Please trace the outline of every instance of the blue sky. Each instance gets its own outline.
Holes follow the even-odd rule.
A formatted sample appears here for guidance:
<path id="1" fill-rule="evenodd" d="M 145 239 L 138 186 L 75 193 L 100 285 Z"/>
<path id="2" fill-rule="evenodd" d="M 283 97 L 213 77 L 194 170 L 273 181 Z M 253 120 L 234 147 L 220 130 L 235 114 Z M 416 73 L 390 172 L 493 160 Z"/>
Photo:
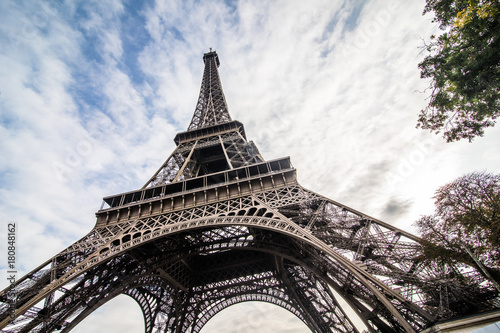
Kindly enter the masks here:
<path id="1" fill-rule="evenodd" d="M 421 16 L 425 1 L 298 1 L 32 1 L 0 1 L 0 195 L 0 214 L 3 225 L 15 220 L 18 225 L 18 259 L 21 276 L 82 237 L 93 227 L 102 197 L 141 187 L 174 149 L 173 136 L 187 128 L 196 104 L 203 71 L 202 55 L 213 47 L 221 59 L 220 75 L 231 116 L 245 124 L 247 136 L 253 140 L 267 159 L 290 156 L 298 172 L 299 181 L 307 188 L 406 230 L 413 231 L 412 223 L 422 214 L 430 214 L 433 208 L 432 195 L 438 187 L 468 172 L 482 170 L 498 173 L 500 168 L 500 128 L 487 129 L 485 137 L 473 141 L 447 144 L 440 137 L 415 128 L 418 113 L 426 104 L 428 82 L 420 79 L 417 64 L 423 57 L 420 46 L 437 29 L 430 16 Z M 264 332 L 264 326 L 271 331 L 304 332 L 304 327 L 277 309 L 246 303 L 219 314 L 202 332 Z M 143 324 L 137 305 L 121 296 L 81 324 L 77 332 L 99 331 L 100 318 L 112 318 L 113 328 L 105 328 L 109 332 L 140 332 Z M 4 247 L 6 230 L 0 230 L 0 246 Z M 4 277 L 6 257 L 0 257 L 0 266 Z M 2 289 L 8 283 L 0 276 Z"/>

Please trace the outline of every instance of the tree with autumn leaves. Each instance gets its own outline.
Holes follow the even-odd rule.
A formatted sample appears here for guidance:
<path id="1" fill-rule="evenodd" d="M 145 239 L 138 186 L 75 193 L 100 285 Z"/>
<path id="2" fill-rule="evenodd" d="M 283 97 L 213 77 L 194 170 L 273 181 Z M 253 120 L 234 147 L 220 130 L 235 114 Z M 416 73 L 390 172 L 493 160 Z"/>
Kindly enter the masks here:
<path id="1" fill-rule="evenodd" d="M 435 14 L 434 22 L 438 22 L 443 33 L 436 37 L 431 36 L 431 42 L 424 47 L 428 54 L 419 65 L 421 77 L 431 79 L 429 105 L 420 112 L 417 126 L 438 133 L 443 130 L 443 136 L 448 142 L 466 139 L 470 141 L 477 136 L 483 136 L 485 128 L 493 126 L 500 112 L 500 0 L 428 0 L 423 14 L 431 12 Z"/>

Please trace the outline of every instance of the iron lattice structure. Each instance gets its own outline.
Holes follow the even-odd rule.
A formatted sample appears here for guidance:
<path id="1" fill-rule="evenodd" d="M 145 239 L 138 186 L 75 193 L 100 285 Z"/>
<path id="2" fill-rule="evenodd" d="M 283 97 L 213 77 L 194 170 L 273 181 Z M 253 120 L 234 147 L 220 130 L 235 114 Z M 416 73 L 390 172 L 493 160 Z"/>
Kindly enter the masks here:
<path id="1" fill-rule="evenodd" d="M 105 204 L 97 213 L 97 223 L 90 233 L 19 280 L 13 294 L 7 289 L 0 294 L 0 328 L 5 332 L 68 332 L 95 310 L 117 295 L 126 294 L 136 300 L 144 314 L 145 332 L 198 332 L 209 319 L 228 306 L 245 301 L 264 301 L 283 307 L 297 316 L 314 332 L 360 332 L 344 309 L 348 304 L 370 332 L 419 332 L 437 321 L 480 309 L 495 296 L 494 288 L 473 268 L 441 266 L 426 269 L 421 263 L 421 244 L 416 236 L 304 188 L 297 182 L 296 173 L 288 157 L 265 161 L 252 141 L 247 141 L 243 125 L 230 117 L 218 74 L 219 60 L 215 51 L 204 55 L 205 68 L 198 102 L 188 131 L 177 134 L 174 140 L 178 146 L 142 189 L 103 198 Z"/>

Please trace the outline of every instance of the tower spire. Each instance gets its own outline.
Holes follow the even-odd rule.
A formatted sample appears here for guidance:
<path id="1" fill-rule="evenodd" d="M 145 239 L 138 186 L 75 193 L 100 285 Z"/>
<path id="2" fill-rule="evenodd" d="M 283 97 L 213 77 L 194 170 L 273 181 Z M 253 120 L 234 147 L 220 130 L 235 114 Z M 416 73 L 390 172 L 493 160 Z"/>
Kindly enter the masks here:
<path id="1" fill-rule="evenodd" d="M 220 64 L 217 53 L 210 48 L 210 52 L 204 54 L 203 58 L 205 65 L 205 67 L 200 92 L 196 108 L 188 130 L 192 130 L 228 122 L 232 120 L 229 114 L 228 109 L 223 92 L 218 70 Z"/>

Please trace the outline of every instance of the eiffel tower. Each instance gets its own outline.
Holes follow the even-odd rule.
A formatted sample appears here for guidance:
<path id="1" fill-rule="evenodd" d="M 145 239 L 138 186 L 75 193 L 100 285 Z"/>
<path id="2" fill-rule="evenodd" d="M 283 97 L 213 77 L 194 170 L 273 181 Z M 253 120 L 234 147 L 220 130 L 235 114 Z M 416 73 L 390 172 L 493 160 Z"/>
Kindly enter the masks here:
<path id="1" fill-rule="evenodd" d="M 218 73 L 219 61 L 217 53 L 212 51 L 203 55 L 205 66 L 197 105 L 187 131 L 175 135 L 176 148 L 159 169 L 140 190 L 105 197 L 94 228 L 87 235 L 44 263 L 0 293 L 0 328 L 5 332 L 68 332 L 95 310 L 119 294 L 126 294 L 136 300 L 143 312 L 146 332 L 198 332 L 214 315 L 231 305 L 247 301 L 263 301 L 285 308 L 304 322 L 312 332 L 361 332 L 359 322 L 370 332 L 420 332 L 439 320 L 473 311 L 496 294 L 478 272 L 470 269 L 466 278 L 456 279 L 456 267 L 425 267 L 420 260 L 422 252 L 419 237 L 306 189 L 300 185 L 289 157 L 265 161 L 252 141 L 247 140 L 243 124 L 230 117 Z"/>

